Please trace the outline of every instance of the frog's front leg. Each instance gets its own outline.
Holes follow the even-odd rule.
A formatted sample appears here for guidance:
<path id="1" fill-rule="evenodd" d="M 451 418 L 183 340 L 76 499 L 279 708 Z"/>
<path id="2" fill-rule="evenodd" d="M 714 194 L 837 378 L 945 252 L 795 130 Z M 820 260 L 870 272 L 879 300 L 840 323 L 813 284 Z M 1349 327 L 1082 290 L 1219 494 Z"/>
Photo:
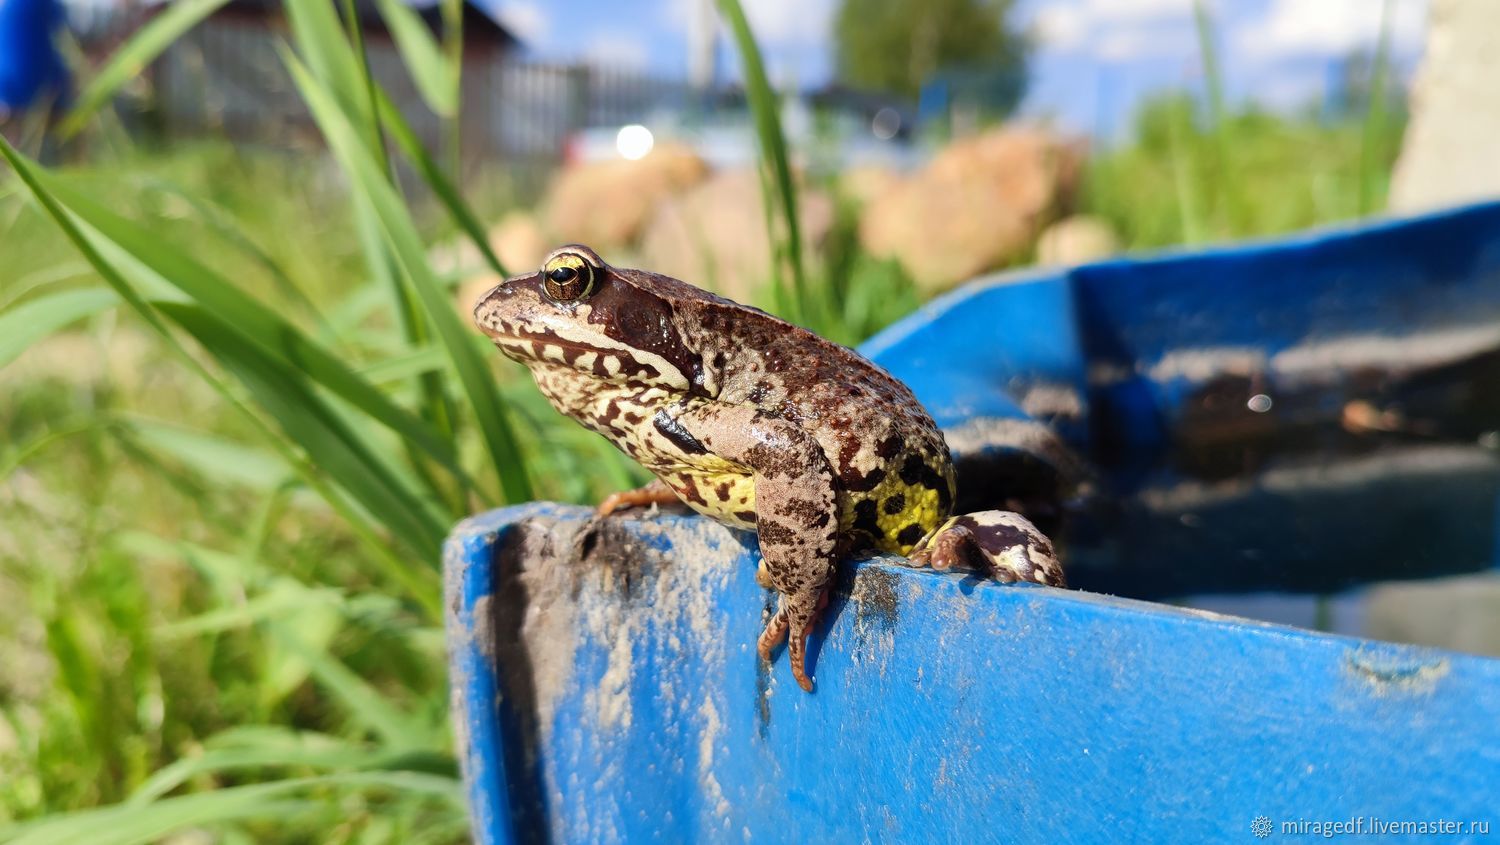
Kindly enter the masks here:
<path id="1" fill-rule="evenodd" d="M 1050 540 L 1028 520 L 1019 514 L 1006 511 L 984 511 L 952 517 L 917 543 L 909 557 L 913 563 L 942 570 L 953 568 L 966 569 L 988 575 L 1002 582 L 1028 581 L 1056 587 L 1066 587 L 1065 575 Z"/>
<path id="2" fill-rule="evenodd" d="M 678 445 L 687 450 L 698 448 L 749 468 L 753 474 L 755 519 L 763 562 L 759 578 L 780 593 L 780 606 L 758 641 L 758 652 L 765 660 L 784 637 L 788 639 L 788 655 L 794 677 L 803 689 L 810 692 L 814 685 L 805 668 L 806 641 L 817 613 L 826 601 L 825 592 L 833 575 L 838 522 L 834 475 L 816 439 L 795 424 L 748 407 L 706 403 L 667 414 L 678 424 Z"/>

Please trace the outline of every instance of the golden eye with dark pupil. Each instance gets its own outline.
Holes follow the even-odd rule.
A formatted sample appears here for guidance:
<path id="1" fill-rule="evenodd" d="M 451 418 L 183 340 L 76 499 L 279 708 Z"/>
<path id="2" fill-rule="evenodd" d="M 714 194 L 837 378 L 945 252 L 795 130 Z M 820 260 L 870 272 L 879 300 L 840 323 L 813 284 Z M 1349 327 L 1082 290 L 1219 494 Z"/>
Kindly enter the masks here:
<path id="1" fill-rule="evenodd" d="M 592 269 L 586 265 L 582 267 L 562 265 L 547 270 L 544 275 L 544 285 L 547 295 L 556 300 L 562 302 L 574 301 L 581 298 L 589 293 L 593 276 Z"/>

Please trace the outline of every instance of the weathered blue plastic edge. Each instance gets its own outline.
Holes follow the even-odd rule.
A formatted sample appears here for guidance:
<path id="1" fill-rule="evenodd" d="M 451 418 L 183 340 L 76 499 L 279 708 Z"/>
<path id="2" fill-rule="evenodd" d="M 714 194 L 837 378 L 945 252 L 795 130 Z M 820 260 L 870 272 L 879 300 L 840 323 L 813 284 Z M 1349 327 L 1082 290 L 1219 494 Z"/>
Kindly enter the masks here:
<path id="1" fill-rule="evenodd" d="M 1121 803 L 1132 801 L 1130 780 L 1115 772 L 1106 778 L 1119 792 L 1091 797 L 1101 815 L 1116 816 L 1122 840 L 1203 841 L 1247 829 L 1253 814 L 1270 810 L 1281 821 L 1294 812 L 1316 819 L 1327 813 L 1380 815 L 1387 820 L 1418 812 L 1479 818 L 1487 804 L 1482 797 L 1500 786 L 1500 733 L 1500 660 L 1341 636 L 1096 594 L 980 583 L 965 587 L 962 575 L 913 570 L 879 559 L 854 563 L 857 572 L 875 571 L 891 581 L 901 595 L 930 595 L 943 607 L 967 600 L 999 610 L 1034 651 L 1077 654 L 1076 670 L 1096 679 L 1073 691 L 1069 665 L 1057 664 L 1056 688 L 1032 691 L 1046 698 L 1030 705 L 1099 707 L 1098 673 L 1118 660 L 1140 661 L 1132 676 L 1181 661 L 1167 655 L 1198 640 L 1214 639 L 1220 665 L 1203 667 L 1208 678 L 1229 672 L 1247 682 L 1262 674 L 1258 704 L 1238 690 L 1223 704 L 1243 720 L 1246 705 L 1272 719 L 1280 718 L 1289 701 L 1350 695 L 1349 737 L 1326 736 L 1331 748 L 1367 756 L 1354 767 L 1369 776 L 1373 760 L 1390 754 L 1384 782 L 1351 783 L 1343 805 L 1329 806 L 1326 751 L 1307 744 L 1319 738 L 1293 723 L 1270 722 L 1263 737 L 1233 735 L 1234 748 L 1216 754 L 1240 755 L 1246 766 L 1263 757 L 1279 767 L 1299 758 L 1317 762 L 1320 774 L 1286 772 L 1294 780 L 1309 779 L 1318 803 L 1302 807 L 1286 788 L 1267 792 L 1266 782 L 1243 789 L 1227 783 L 1222 795 L 1206 786 L 1178 800 L 1187 807 L 1182 820 L 1161 819 Z M 481 620 L 492 585 L 494 548 L 519 521 L 543 516 L 581 524 L 589 512 L 581 507 L 527 505 L 493 511 L 460 523 L 447 543 L 449 624 L 455 691 L 455 718 L 477 843 L 503 843 L 530 840 L 509 803 L 504 741 L 497 727 L 504 704 L 482 643 L 490 624 Z M 825 632 L 819 669 L 831 703 L 850 693 L 849 684 L 869 685 L 871 676 L 840 678 L 853 667 L 839 654 L 850 647 L 854 613 L 846 608 L 835 629 Z M 1059 617 L 1087 620 L 1090 630 L 1110 630 L 1132 648 L 1132 655 L 1076 653 L 1076 631 L 1048 625 Z M 1217 742 L 1212 712 L 1162 713 L 1161 739 L 1182 743 L 1183 731 L 1208 730 L 1205 740 Z M 772 704 L 788 722 L 772 729 L 803 733 L 798 709 L 819 704 L 790 685 L 777 685 Z M 598 735 L 582 723 L 558 753 L 576 762 L 580 747 L 613 756 L 621 735 Z M 665 514 L 639 523 L 655 537 L 690 539 L 705 519 Z M 604 790 L 593 809 L 573 803 L 552 809 L 573 816 L 620 814 L 626 797 Z M 1387 734 L 1389 741 L 1375 740 L 1360 713 L 1382 712 L 1408 726 L 1408 735 Z M 635 647 L 643 671 L 661 671 L 663 630 Z M 728 594 L 743 599 L 753 571 L 753 546 L 731 563 L 741 576 Z M 688 819 L 679 818 L 644 828 L 667 836 L 706 832 Z M 1099 831 L 1074 830 L 1054 841 L 1098 841 Z M 739 659 L 729 683 L 744 688 L 752 671 Z M 846 826 L 848 822 L 801 805 L 796 811 Z M 1130 765 L 1102 748 L 1098 766 Z M 715 631 L 731 643 L 745 638 L 748 630 Z M 1255 655 L 1284 655 L 1276 665 L 1260 665 Z M 751 614 L 734 614 L 740 628 L 758 624 Z M 645 765 L 637 758 L 605 756 L 630 767 Z M 931 626 L 935 616 L 912 616 L 911 624 Z M 1042 830 L 1018 830 L 1016 839 L 1035 839 Z M 1126 689 L 1124 701 L 1138 707 L 1139 692 Z M 1155 795 L 1148 801 L 1172 807 L 1171 796 Z M 761 817 L 760 830 L 777 830 L 774 820 Z M 683 805 L 677 812 L 690 816 L 703 808 Z M 927 828 L 928 841 L 941 841 L 942 832 Z M 797 841 L 786 830 L 770 841 Z M 925 646 L 913 642 L 907 652 L 921 654 Z M 650 695 L 636 700 L 636 708 L 652 704 Z M 745 742 L 744 734 L 733 734 L 724 741 Z M 1004 772 L 989 771 L 984 777 L 1004 779 Z M 1464 734 L 1435 734 L 1462 726 Z M 929 711 L 940 722 L 949 710 Z M 1182 764 L 1188 773 L 1204 761 Z M 1057 818 L 1079 815 L 1073 806 Z M 735 838 L 716 834 L 706 838 L 721 841 Z M 670 759 L 678 751 L 659 749 Z M 1213 809 L 1205 820 L 1205 800 Z M 1016 726 L 1026 736 L 1030 725 Z M 624 823 L 636 822 L 633 810 Z M 1393 783 L 1409 784 L 1393 792 Z"/>
<path id="2" fill-rule="evenodd" d="M 490 627 L 483 617 L 488 597 L 494 594 L 492 551 L 506 530 L 525 519 L 559 514 L 559 507 L 546 503 L 533 503 L 496 510 L 470 518 L 456 525 L 444 546 L 444 588 L 447 613 L 446 626 L 450 671 L 451 714 L 461 766 L 469 799 L 468 803 L 473 831 L 495 831 L 486 841 L 501 845 L 513 843 L 514 815 L 510 802 L 510 785 L 500 733 L 499 708 L 501 704 L 494 651 L 475 639 Z"/>

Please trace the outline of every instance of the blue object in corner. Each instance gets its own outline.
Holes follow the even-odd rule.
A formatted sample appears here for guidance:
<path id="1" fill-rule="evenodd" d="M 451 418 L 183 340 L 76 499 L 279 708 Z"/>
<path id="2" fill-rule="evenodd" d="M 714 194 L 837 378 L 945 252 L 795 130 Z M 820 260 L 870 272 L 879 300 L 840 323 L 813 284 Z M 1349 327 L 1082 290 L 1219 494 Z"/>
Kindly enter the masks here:
<path id="1" fill-rule="evenodd" d="M 1500 830 L 1500 660 L 1270 625 L 1139 600 L 1199 593 L 1328 592 L 1378 580 L 1417 579 L 1493 568 L 1500 543 L 1500 310 L 1500 204 L 1244 246 L 984 280 L 934 303 L 866 344 L 865 351 L 913 387 L 963 454 L 1016 447 L 1013 434 L 1048 425 L 1092 468 L 1093 497 L 1074 504 L 1061 537 L 1073 590 L 997 584 L 875 557 L 845 566 L 809 647 L 817 691 L 806 695 L 791 681 L 783 655 L 767 667 L 753 648 L 771 597 L 755 584 L 755 537 L 691 515 L 634 513 L 604 521 L 585 543 L 588 509 L 535 503 L 480 515 L 454 528 L 445 563 L 455 722 L 477 842 L 815 841 L 1216 842 L 1320 832 L 1311 823 L 1451 822 L 1461 842 Z"/>
<path id="2" fill-rule="evenodd" d="M 66 100 L 70 83 L 70 74 L 53 40 L 66 23 L 66 14 L 58 0 L 0 0 L 0 108 L 16 113 L 48 101 L 59 102 Z"/>

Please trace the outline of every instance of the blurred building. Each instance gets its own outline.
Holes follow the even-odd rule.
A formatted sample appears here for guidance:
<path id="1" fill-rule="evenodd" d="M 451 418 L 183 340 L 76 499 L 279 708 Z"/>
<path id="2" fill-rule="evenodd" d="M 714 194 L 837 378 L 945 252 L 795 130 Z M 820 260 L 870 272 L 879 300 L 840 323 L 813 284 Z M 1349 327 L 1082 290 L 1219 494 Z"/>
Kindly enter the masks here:
<path id="1" fill-rule="evenodd" d="M 464 62 L 458 121 L 466 156 L 496 159 L 554 159 L 561 155 L 566 139 L 581 127 L 637 120 L 660 98 L 665 84 L 638 73 L 528 61 L 518 38 L 471 0 L 463 5 Z M 315 142 L 317 134 L 306 108 L 284 66 L 277 45 L 288 39 L 281 0 L 232 0 L 169 48 L 154 68 L 156 105 L 169 132 L 211 131 L 239 139 L 277 144 Z M 358 0 L 355 5 L 372 73 L 431 149 L 443 140 L 444 122 L 427 107 L 373 1 Z M 438 4 L 414 8 L 435 35 L 442 37 L 444 24 Z"/>
<path id="2" fill-rule="evenodd" d="M 289 37 L 281 0 L 231 0 L 166 50 L 154 70 L 156 106 L 171 131 L 216 130 L 235 138 L 273 142 L 316 135 L 311 120 L 277 49 Z M 372 73 L 426 141 L 437 142 L 441 123 L 425 105 L 374 2 L 359 0 L 354 4 Z M 466 1 L 463 16 L 465 104 L 484 93 L 470 89 L 519 45 L 515 37 L 481 10 Z M 431 4 L 416 10 L 425 24 L 440 38 L 444 27 L 439 7 Z M 463 135 L 482 139 L 487 128 L 464 117 Z"/>

